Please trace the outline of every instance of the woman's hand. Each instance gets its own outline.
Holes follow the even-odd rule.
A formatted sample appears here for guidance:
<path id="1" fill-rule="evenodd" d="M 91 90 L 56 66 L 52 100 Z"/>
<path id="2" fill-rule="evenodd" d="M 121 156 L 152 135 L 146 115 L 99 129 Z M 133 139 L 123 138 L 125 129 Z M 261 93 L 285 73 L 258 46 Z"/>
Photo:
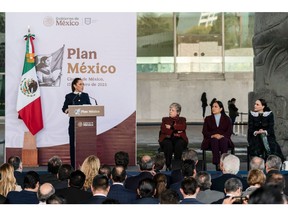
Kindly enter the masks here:
<path id="1" fill-rule="evenodd" d="M 166 129 L 171 129 L 171 125 L 167 124 L 165 124 Z"/>
<path id="2" fill-rule="evenodd" d="M 211 138 L 220 139 L 224 137 L 224 136 L 219 134 L 215 134 L 211 136 Z"/>

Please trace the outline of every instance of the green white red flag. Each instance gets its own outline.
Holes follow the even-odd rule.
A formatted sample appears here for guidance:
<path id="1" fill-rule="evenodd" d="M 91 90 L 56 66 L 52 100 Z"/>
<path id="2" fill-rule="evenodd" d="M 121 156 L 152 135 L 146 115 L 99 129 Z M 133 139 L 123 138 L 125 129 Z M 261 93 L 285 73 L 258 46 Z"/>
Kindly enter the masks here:
<path id="1" fill-rule="evenodd" d="M 35 35 L 29 33 L 24 36 L 26 41 L 26 51 L 24 65 L 21 80 L 18 91 L 17 106 L 17 111 L 19 115 L 19 118 L 23 120 L 30 132 L 34 135 L 38 132 L 43 128 L 43 122 L 41 102 L 40 89 L 36 73 L 35 64 L 34 44 L 33 42 Z"/>

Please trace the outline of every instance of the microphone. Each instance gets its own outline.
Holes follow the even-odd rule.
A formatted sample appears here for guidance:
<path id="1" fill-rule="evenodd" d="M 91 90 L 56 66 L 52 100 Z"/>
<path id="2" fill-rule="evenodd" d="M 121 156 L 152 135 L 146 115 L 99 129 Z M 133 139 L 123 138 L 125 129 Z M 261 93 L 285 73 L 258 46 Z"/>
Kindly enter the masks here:
<path id="1" fill-rule="evenodd" d="M 78 94 L 76 94 L 72 101 L 72 104 L 75 105 L 75 99 L 78 98 L 76 97 L 80 95 Z"/>
<path id="2" fill-rule="evenodd" d="M 97 100 L 94 98 L 90 96 L 88 97 L 92 99 L 95 101 L 95 105 L 98 105 Z"/>

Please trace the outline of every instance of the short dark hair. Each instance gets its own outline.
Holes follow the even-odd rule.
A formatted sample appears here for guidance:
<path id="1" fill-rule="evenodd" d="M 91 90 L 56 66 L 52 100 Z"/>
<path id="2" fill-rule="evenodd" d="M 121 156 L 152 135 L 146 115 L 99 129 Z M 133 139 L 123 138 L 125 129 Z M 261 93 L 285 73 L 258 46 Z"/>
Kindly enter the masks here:
<path id="1" fill-rule="evenodd" d="M 62 164 L 62 162 L 60 158 L 61 157 L 55 156 L 53 156 L 53 157 L 49 159 L 48 164 L 48 172 L 52 173 L 53 174 L 57 174 L 59 169 Z"/>
<path id="2" fill-rule="evenodd" d="M 79 170 L 77 170 L 73 171 L 70 175 L 69 181 L 69 185 L 72 187 L 79 188 L 79 189 L 83 188 L 83 186 L 85 182 L 86 177 L 84 173 L 83 172 Z"/>
<path id="3" fill-rule="evenodd" d="M 63 164 L 59 167 L 58 174 L 58 179 L 62 181 L 65 180 L 69 179 L 70 175 L 74 170 L 74 168 L 69 164 Z"/>
<path id="4" fill-rule="evenodd" d="M 16 156 L 11 156 L 10 158 L 9 156 L 8 163 L 12 165 L 14 169 L 15 170 L 19 169 L 21 161 L 20 157 Z"/>
<path id="5" fill-rule="evenodd" d="M 126 170 L 129 163 L 129 155 L 128 153 L 123 151 L 118 151 L 120 152 L 116 152 L 114 156 L 115 164 L 116 165 L 120 165 L 124 167 Z"/>
<path id="6" fill-rule="evenodd" d="M 35 189 L 37 184 L 38 182 L 39 184 L 40 179 L 39 174 L 37 172 L 33 171 L 28 171 L 25 176 L 24 179 L 23 187 L 24 189 L 29 188 Z"/>

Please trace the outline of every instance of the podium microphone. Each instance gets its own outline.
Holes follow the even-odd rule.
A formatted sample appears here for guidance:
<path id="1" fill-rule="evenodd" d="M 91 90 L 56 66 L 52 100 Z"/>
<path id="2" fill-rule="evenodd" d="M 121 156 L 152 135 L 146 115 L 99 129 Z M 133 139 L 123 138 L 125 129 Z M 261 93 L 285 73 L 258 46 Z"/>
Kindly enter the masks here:
<path id="1" fill-rule="evenodd" d="M 95 105 L 98 105 L 97 100 L 94 98 L 90 96 L 88 97 L 92 99 L 95 101 Z"/>

